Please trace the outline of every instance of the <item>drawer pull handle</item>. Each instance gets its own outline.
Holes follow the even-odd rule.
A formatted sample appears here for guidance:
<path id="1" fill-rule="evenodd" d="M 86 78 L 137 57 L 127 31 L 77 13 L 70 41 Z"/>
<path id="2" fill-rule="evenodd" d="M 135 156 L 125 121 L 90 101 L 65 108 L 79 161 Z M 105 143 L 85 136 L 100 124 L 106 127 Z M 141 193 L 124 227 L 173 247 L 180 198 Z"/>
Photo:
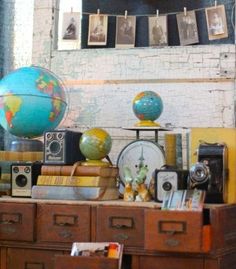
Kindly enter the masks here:
<path id="1" fill-rule="evenodd" d="M 177 247 L 178 246 L 180 242 L 178 240 L 172 239 L 167 239 L 165 242 L 167 246 L 172 247 Z"/>
<path id="2" fill-rule="evenodd" d="M 78 221 L 78 216 L 74 215 L 61 215 L 57 214 L 55 215 L 54 216 L 54 225 L 61 226 L 76 226 Z"/>
<path id="3" fill-rule="evenodd" d="M 127 217 L 120 217 L 112 216 L 110 217 L 109 218 L 109 226 L 110 228 L 119 229 L 133 229 L 134 227 L 134 222 L 133 218 Z"/>
<path id="4" fill-rule="evenodd" d="M 158 232 L 161 234 L 170 234 L 168 235 L 182 234 L 186 233 L 187 227 L 187 225 L 185 221 L 159 221 L 158 224 Z"/>
<path id="5" fill-rule="evenodd" d="M 117 240 L 128 240 L 129 238 L 129 236 L 128 235 L 121 233 L 123 234 L 118 234 L 113 237 Z"/>
<path id="6" fill-rule="evenodd" d="M 17 222 L 13 220 L 5 220 L 7 221 L 2 221 L 1 224 L 6 225 L 10 225 L 18 223 Z"/>
<path id="7" fill-rule="evenodd" d="M 45 267 L 43 263 L 36 263 L 26 262 L 25 265 L 25 269 L 44 269 Z"/>

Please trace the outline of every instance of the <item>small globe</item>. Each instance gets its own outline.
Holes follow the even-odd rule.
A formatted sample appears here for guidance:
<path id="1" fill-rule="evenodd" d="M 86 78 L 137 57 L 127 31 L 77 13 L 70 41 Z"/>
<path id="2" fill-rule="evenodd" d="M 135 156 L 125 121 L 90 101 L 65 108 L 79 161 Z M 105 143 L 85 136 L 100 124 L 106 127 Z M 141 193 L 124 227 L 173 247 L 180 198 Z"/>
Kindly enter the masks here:
<path id="1" fill-rule="evenodd" d="M 50 71 L 40 67 L 32 66 L 30 67 L 23 67 L 15 70 L 4 77 L 0 82 L 0 123 L 5 130 L 18 137 L 31 138 L 39 137 L 46 131 L 54 129 L 59 125 L 65 113 L 67 105 L 64 88 L 60 80 Z"/>
<path id="2" fill-rule="evenodd" d="M 157 118 L 159 118 L 163 110 L 163 103 L 161 97 L 156 93 L 152 91 L 143 91 L 136 95 L 133 101 L 133 111 L 135 115 L 135 116 L 141 121 L 135 125 L 138 126 L 160 126 L 159 124 L 154 122 Z"/>
<path id="3" fill-rule="evenodd" d="M 112 144 L 112 140 L 110 135 L 104 130 L 100 128 L 92 128 L 90 129 L 85 131 L 82 135 L 80 139 L 80 149 L 84 156 L 89 160 L 100 160 L 106 157 L 109 153 L 111 149 Z"/>

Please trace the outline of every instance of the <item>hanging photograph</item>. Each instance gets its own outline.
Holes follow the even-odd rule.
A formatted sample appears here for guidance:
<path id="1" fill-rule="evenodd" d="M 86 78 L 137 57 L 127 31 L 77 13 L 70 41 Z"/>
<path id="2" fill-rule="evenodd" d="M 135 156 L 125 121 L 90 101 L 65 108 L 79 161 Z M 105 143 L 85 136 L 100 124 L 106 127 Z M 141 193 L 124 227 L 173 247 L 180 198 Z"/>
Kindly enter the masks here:
<path id="1" fill-rule="evenodd" d="M 168 45 L 168 39 L 167 20 L 167 16 L 150 16 L 149 18 L 148 16 L 149 34 L 149 46 L 163 46 Z"/>
<path id="2" fill-rule="evenodd" d="M 180 13 L 176 15 L 177 19 L 178 31 L 179 33 L 180 45 L 186 45 L 195 44 L 199 42 L 198 31 L 195 11 L 190 11 L 186 12 Z"/>
<path id="3" fill-rule="evenodd" d="M 62 31 L 62 39 L 71 41 L 72 40 L 78 40 L 79 36 L 80 18 L 80 13 L 76 12 L 68 12 L 63 14 Z"/>
<path id="4" fill-rule="evenodd" d="M 131 48 L 135 46 L 135 41 L 136 21 L 136 17 L 134 16 L 117 16 L 116 19 L 116 48 Z"/>
<path id="5" fill-rule="evenodd" d="M 220 6 L 216 6 L 208 8 L 205 9 L 207 23 L 208 33 L 209 40 L 212 40 L 226 38 L 228 37 L 227 21 L 226 19 L 225 6 L 223 5 L 218 5 Z"/>
<path id="6" fill-rule="evenodd" d="M 107 44 L 107 39 L 108 21 L 108 16 L 106 15 L 94 14 L 96 15 L 90 15 L 89 18 L 89 26 L 88 41 L 88 45 L 90 45 L 103 46 Z"/>

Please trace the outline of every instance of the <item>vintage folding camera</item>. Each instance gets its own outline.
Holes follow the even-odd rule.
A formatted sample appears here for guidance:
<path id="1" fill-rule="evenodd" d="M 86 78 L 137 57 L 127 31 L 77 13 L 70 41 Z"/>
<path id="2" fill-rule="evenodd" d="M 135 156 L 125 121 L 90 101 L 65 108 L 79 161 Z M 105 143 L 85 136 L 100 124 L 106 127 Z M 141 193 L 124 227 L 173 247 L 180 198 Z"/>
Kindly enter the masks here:
<path id="1" fill-rule="evenodd" d="M 156 169 L 154 173 L 155 185 L 155 195 L 154 199 L 158 202 L 162 202 L 165 196 L 166 192 L 179 190 L 182 189 L 187 189 L 188 176 L 189 172 L 188 170 L 181 170 L 173 168 L 167 167 L 168 168 L 160 169 Z"/>
<path id="2" fill-rule="evenodd" d="M 223 143 L 217 143 L 211 144 L 207 143 L 203 143 L 199 145 L 198 152 L 198 162 L 190 168 L 189 177 L 189 188 L 192 189 L 196 188 L 199 189 L 206 190 L 206 196 L 205 203 L 224 203 L 226 199 L 227 192 L 226 188 L 227 180 L 228 168 L 227 163 L 228 153 L 227 146 Z"/>

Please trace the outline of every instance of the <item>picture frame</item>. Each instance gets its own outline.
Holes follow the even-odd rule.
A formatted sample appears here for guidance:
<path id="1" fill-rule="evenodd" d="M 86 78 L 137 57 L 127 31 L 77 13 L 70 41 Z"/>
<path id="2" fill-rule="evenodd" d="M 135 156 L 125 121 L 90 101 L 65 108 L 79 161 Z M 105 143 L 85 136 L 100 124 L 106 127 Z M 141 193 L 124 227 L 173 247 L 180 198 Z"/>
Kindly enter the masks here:
<path id="1" fill-rule="evenodd" d="M 135 46 L 135 42 L 136 24 L 136 16 L 117 16 L 116 19 L 116 43 L 115 47 L 118 48 L 132 48 Z"/>
<path id="2" fill-rule="evenodd" d="M 225 6 L 223 5 L 220 5 L 211 7 L 205 9 L 206 19 L 207 23 L 208 35 L 209 40 L 213 40 L 227 38 L 228 36 L 227 20 L 226 17 Z"/>
<path id="3" fill-rule="evenodd" d="M 149 16 L 148 19 L 149 38 L 149 46 L 167 46 L 168 44 L 168 36 L 167 21 L 167 17 L 166 15 L 162 15 L 160 16 Z"/>
<path id="4" fill-rule="evenodd" d="M 199 43 L 199 39 L 198 32 L 196 17 L 195 11 L 187 11 L 189 12 L 184 13 L 186 12 L 179 13 L 176 15 L 177 21 L 178 31 L 179 33 L 180 45 L 189 45 Z"/>
<path id="5" fill-rule="evenodd" d="M 93 15 L 89 15 L 89 21 L 88 40 L 88 45 L 93 46 L 105 46 L 107 43 L 108 22 L 108 16 L 106 15 L 99 14 L 95 14 Z"/>

